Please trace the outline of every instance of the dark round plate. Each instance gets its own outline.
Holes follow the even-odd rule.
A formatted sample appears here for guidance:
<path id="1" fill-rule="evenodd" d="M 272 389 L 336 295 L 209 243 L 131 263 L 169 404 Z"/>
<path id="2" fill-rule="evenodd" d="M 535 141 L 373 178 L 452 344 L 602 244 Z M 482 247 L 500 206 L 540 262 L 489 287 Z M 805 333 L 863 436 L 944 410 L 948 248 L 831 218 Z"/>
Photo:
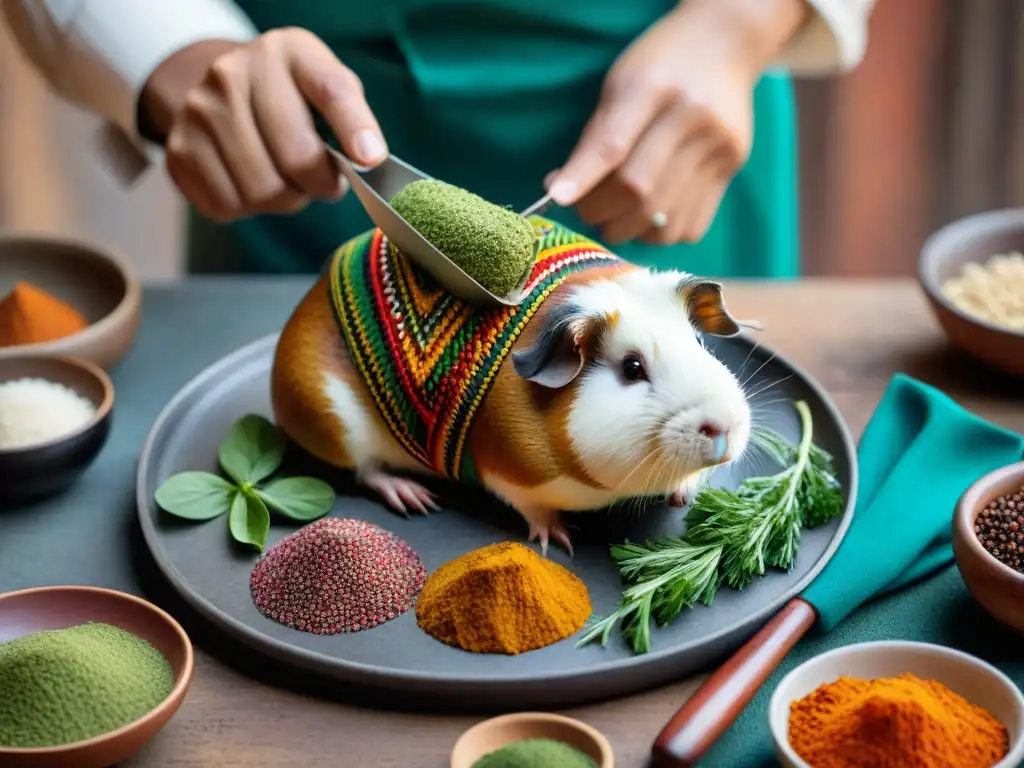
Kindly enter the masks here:
<path id="1" fill-rule="evenodd" d="M 224 517 L 203 523 L 184 523 L 162 512 L 153 500 L 156 489 L 169 475 L 194 468 L 216 471 L 218 445 L 234 420 L 251 411 L 270 417 L 269 376 L 277 335 L 252 343 L 207 368 L 183 387 L 161 412 L 143 448 L 136 482 L 141 529 L 159 567 L 178 593 L 221 630 L 278 659 L 341 681 L 401 693 L 403 701 L 422 700 L 425 705 L 487 700 L 502 709 L 551 708 L 629 693 L 701 670 L 744 642 L 823 568 L 842 539 L 852 517 L 857 482 L 855 446 L 836 408 L 818 384 L 782 357 L 744 337 L 708 342 L 715 354 L 748 382 L 757 421 L 795 441 L 799 440 L 799 420 L 790 400 L 805 399 L 813 412 L 815 442 L 833 454 L 846 499 L 845 515 L 829 525 L 804 533 L 796 564 L 790 573 L 772 572 L 741 592 L 722 588 L 711 606 L 688 609 L 670 626 L 652 630 L 652 650 L 635 656 L 616 632 L 604 649 L 598 642 L 576 649 L 577 635 L 549 647 L 516 656 L 473 654 L 440 643 L 417 628 L 413 610 L 371 631 L 320 637 L 288 628 L 260 615 L 249 598 L 248 577 L 257 555 L 231 546 Z M 370 520 L 402 537 L 420 554 L 429 572 L 469 550 L 501 540 L 525 541 L 526 529 L 519 517 L 487 495 L 439 484 L 444 511 L 405 520 L 365 493 L 338 479 L 339 494 L 332 515 Z M 612 612 L 623 590 L 608 551 L 608 542 L 681 533 L 685 511 L 660 507 L 636 515 L 625 509 L 573 516 L 566 522 L 577 527 L 574 559 L 555 546 L 548 555 L 574 571 L 588 586 L 596 615 Z M 734 487 L 746 476 L 777 471 L 766 461 L 749 457 L 715 472 L 714 485 Z M 268 547 L 298 528 L 275 519 L 267 543 Z"/>

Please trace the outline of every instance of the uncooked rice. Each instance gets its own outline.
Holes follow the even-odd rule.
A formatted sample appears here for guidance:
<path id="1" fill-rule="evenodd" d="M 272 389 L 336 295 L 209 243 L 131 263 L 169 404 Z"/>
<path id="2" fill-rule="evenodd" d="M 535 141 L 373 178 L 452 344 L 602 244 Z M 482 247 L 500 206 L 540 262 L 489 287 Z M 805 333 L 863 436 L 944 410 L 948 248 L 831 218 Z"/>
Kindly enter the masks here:
<path id="1" fill-rule="evenodd" d="M 1011 330 L 1024 331 L 1024 256 L 1019 251 L 993 256 L 983 263 L 968 263 L 958 276 L 947 279 L 942 286 L 942 292 L 955 307 L 968 314 Z"/>
<path id="2" fill-rule="evenodd" d="M 96 409 L 92 403 L 64 385 L 39 378 L 22 378 L 0 383 L 0 450 L 22 448 L 47 442 L 70 434 L 85 426 L 95 415 Z"/>

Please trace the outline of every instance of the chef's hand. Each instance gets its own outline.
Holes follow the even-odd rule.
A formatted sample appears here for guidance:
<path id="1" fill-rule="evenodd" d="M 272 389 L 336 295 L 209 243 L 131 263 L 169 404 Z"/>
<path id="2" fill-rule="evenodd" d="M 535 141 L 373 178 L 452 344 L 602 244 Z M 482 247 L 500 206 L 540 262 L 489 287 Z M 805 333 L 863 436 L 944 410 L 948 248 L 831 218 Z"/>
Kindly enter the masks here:
<path id="1" fill-rule="evenodd" d="M 313 123 L 310 106 L 325 118 L 348 156 L 360 164 L 374 166 L 386 157 L 387 148 L 379 126 L 366 102 L 359 78 L 316 36 L 303 29 L 280 29 L 267 32 L 246 45 L 214 40 L 194 44 L 166 59 L 148 80 L 140 99 L 140 127 L 145 135 L 165 141 L 167 170 L 174 183 L 202 214 L 221 223 L 257 214 L 295 212 L 314 199 L 339 199 L 348 189 L 326 152 Z"/>
<path id="2" fill-rule="evenodd" d="M 700 240 L 709 226 L 731 179 L 749 156 L 753 133 L 752 91 L 762 73 L 811 13 L 804 0 L 685 0 L 625 50 L 607 74 L 599 104 L 566 164 L 548 176 L 548 190 L 559 205 L 575 205 L 583 222 L 600 228 L 603 239 L 612 244 L 634 239 L 661 244 Z"/>

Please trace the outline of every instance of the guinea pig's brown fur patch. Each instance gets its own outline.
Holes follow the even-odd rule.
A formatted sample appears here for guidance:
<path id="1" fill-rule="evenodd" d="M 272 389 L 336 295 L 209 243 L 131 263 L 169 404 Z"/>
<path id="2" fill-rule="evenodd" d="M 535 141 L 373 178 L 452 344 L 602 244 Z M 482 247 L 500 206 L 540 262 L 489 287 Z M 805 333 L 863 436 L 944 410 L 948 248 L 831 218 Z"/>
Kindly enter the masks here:
<path id="1" fill-rule="evenodd" d="M 283 329 L 276 351 L 271 374 L 271 397 L 275 420 L 288 436 L 318 458 L 338 467 L 353 469 L 353 462 L 345 448 L 343 439 L 348 427 L 332 411 L 332 403 L 324 391 L 324 375 L 330 373 L 350 385 L 371 412 L 375 413 L 373 404 L 368 397 L 365 384 L 351 362 L 329 302 L 328 278 L 326 274 L 310 290 L 297 307 Z"/>
<path id="2" fill-rule="evenodd" d="M 469 438 L 469 448 L 479 474 L 495 474 L 510 482 L 523 487 L 537 487 L 561 477 L 569 477 L 584 485 L 600 489 L 605 487 L 585 470 L 572 446 L 568 431 L 568 423 L 578 385 L 576 380 L 563 389 L 553 390 L 531 384 L 517 374 L 509 358 L 503 364 L 487 397 L 479 410 Z M 544 315 L 559 303 L 574 284 L 591 281 L 617 273 L 619 268 L 570 275 L 547 300 L 512 348 L 530 345 L 541 331 Z M 576 342 L 590 360 L 596 352 L 602 333 L 619 319 L 612 313 L 604 318 L 589 320 L 576 329 Z"/>

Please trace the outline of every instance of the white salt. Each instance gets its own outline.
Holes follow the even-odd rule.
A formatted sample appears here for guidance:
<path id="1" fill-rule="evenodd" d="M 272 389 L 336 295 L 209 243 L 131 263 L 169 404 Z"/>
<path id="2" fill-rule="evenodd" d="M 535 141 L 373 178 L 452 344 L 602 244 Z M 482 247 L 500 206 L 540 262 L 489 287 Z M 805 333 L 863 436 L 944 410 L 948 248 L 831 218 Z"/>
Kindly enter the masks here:
<path id="1" fill-rule="evenodd" d="M 92 403 L 64 385 L 39 378 L 23 378 L 0 383 L 0 450 L 21 448 L 48 442 L 70 434 L 82 428 L 95 417 L 96 409 Z"/>

